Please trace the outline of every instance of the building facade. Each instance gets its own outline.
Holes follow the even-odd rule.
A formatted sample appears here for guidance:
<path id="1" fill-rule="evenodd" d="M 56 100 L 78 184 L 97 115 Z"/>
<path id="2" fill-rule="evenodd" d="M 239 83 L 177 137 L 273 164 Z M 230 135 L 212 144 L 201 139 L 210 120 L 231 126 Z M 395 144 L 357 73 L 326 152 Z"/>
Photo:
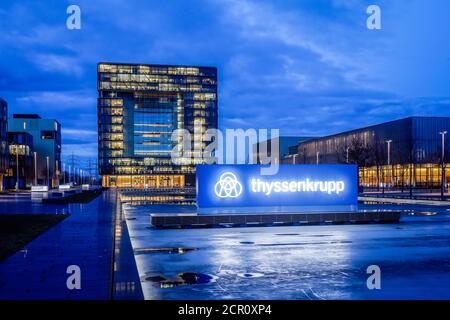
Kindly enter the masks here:
<path id="1" fill-rule="evenodd" d="M 10 166 L 10 176 L 8 180 L 7 187 L 9 189 L 15 188 L 17 182 L 19 189 L 24 189 L 33 185 L 34 179 L 34 158 L 33 137 L 31 134 L 24 132 L 8 132 L 8 139 L 10 159 L 9 168 Z"/>
<path id="2" fill-rule="evenodd" d="M 450 131 L 450 117 L 411 117 L 402 119 L 310 140 L 299 143 L 297 155 L 298 163 L 358 163 L 360 184 L 367 187 L 381 187 L 385 186 L 404 187 L 409 186 L 421 188 L 435 188 L 440 187 L 442 180 L 442 163 L 447 164 L 450 160 L 450 135 L 445 133 Z M 446 181 L 450 181 L 450 170 L 445 170 Z"/>
<path id="3" fill-rule="evenodd" d="M 6 181 L 5 180 L 8 173 L 9 162 L 8 147 L 8 115 L 7 102 L 0 97 L 0 191 L 4 190 L 6 186 L 5 185 Z"/>
<path id="4" fill-rule="evenodd" d="M 186 129 L 193 133 L 195 123 L 200 127 L 202 132 L 210 128 L 218 128 L 217 79 L 217 68 L 211 67 L 154 65 L 133 64 L 98 63 L 98 150 L 99 172 L 102 177 L 102 185 L 108 187 L 159 188 L 181 188 L 195 185 L 195 164 L 180 165 L 171 162 L 171 152 L 177 142 L 172 140 L 172 132 L 177 129 Z M 205 144 L 202 140 L 200 147 L 203 151 Z"/>
<path id="5" fill-rule="evenodd" d="M 278 163 L 287 163 L 292 164 L 296 163 L 296 159 L 297 147 L 300 142 L 312 139 L 311 137 L 293 136 L 278 136 L 278 157 L 275 157 Z M 269 157 L 272 153 L 272 145 L 274 144 L 273 139 L 269 139 L 258 143 L 253 145 L 253 159 L 254 163 L 261 163 L 261 153 L 266 152 L 262 150 L 266 150 Z"/>
<path id="6" fill-rule="evenodd" d="M 55 188 L 58 184 L 61 168 L 61 126 L 58 121 L 51 119 L 42 119 L 39 115 L 33 114 L 14 114 L 9 121 L 9 132 L 20 133 L 27 133 L 32 136 L 33 146 L 33 157 L 36 156 L 36 182 L 40 185 L 47 185 Z M 34 181 L 34 172 L 33 179 Z"/>

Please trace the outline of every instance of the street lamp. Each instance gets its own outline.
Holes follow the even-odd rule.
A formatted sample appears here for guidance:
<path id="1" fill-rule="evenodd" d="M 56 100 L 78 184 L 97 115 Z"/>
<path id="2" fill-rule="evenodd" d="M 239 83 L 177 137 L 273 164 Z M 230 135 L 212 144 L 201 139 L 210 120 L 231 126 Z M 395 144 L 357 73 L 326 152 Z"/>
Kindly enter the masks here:
<path id="1" fill-rule="evenodd" d="M 17 193 L 19 190 L 19 145 L 15 145 L 16 159 L 16 191 Z"/>
<path id="2" fill-rule="evenodd" d="M 441 171 L 442 175 L 441 180 L 441 198 L 443 201 L 444 196 L 444 192 L 445 176 L 445 167 L 444 163 L 445 159 L 444 160 L 445 152 L 445 136 L 447 133 L 447 131 L 442 131 L 438 133 L 441 135 L 442 141 L 442 146 L 441 163 L 442 167 Z"/>
<path id="3" fill-rule="evenodd" d="M 60 170 L 58 160 L 56 160 L 55 163 L 55 169 L 53 173 L 53 177 L 51 177 L 56 179 L 56 185 L 59 186 L 59 168 Z"/>
<path id="4" fill-rule="evenodd" d="M 46 161 L 47 177 L 46 182 L 47 180 L 47 186 L 49 186 L 49 156 L 46 156 Z"/>
<path id="5" fill-rule="evenodd" d="M 317 150 L 316 155 L 316 164 L 319 164 L 319 153 Z"/>
<path id="6" fill-rule="evenodd" d="M 34 185 L 37 186 L 37 152 L 33 152 L 34 160 Z"/>
<path id="7" fill-rule="evenodd" d="M 390 160 L 390 146 L 392 142 L 392 140 L 386 140 L 388 153 L 387 163 L 388 167 L 389 177 L 389 185 L 390 185 L 392 181 L 391 180 Z"/>

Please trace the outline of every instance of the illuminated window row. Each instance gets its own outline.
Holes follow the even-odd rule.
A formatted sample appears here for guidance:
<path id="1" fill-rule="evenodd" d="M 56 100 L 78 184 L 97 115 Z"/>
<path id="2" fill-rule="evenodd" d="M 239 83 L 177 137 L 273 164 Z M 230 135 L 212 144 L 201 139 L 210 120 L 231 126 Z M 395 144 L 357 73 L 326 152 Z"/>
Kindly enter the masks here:
<path id="1" fill-rule="evenodd" d="M 184 77 L 176 76 L 178 77 L 170 76 L 151 75 L 133 74 L 108 74 L 104 73 L 100 75 L 100 82 L 128 82 L 145 83 L 152 84 L 156 83 L 185 84 L 195 84 L 216 85 L 216 81 L 214 79 L 207 77 Z"/>
<path id="2" fill-rule="evenodd" d="M 100 82 L 98 87 L 102 90 L 123 90 L 130 91 L 134 90 L 139 91 L 144 91 L 148 90 L 151 91 L 174 92 L 197 92 L 201 91 L 206 92 L 213 92 L 217 90 L 214 86 L 204 85 L 179 85 L 165 84 L 153 85 L 142 83 L 128 82 Z"/>

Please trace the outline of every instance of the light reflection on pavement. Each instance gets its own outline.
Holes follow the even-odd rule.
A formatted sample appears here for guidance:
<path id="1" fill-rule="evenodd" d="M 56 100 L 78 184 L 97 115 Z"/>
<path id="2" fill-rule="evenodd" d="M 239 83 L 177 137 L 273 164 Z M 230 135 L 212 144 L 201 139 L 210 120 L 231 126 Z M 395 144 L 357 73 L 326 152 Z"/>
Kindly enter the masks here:
<path id="1" fill-rule="evenodd" d="M 136 206 L 124 205 L 133 248 L 198 248 L 183 254 L 162 252 L 135 255 L 145 299 L 432 299 L 450 298 L 450 216 L 446 208 L 438 207 L 402 205 L 361 205 L 359 209 L 383 208 L 422 212 L 439 212 L 435 216 L 405 213 L 399 224 L 341 225 L 197 229 L 167 230 L 157 230 L 149 228 L 149 213 L 166 210 L 164 206 Z M 198 272 L 214 276 L 215 281 L 207 284 L 177 286 L 170 288 L 161 288 L 157 283 L 143 280 L 146 275 L 158 274 L 168 278 L 175 278 L 180 272 Z M 368 290 L 366 286 L 366 268 L 373 264 L 380 265 L 382 290 Z"/>

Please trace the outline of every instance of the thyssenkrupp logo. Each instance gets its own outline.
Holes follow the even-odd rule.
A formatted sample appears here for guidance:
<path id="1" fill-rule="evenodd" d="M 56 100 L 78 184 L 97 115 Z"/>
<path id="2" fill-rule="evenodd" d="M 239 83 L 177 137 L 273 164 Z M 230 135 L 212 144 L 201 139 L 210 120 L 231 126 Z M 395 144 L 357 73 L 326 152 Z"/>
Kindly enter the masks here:
<path id="1" fill-rule="evenodd" d="M 225 172 L 220 176 L 219 180 L 214 186 L 216 196 L 220 198 L 234 198 L 238 197 L 242 192 L 242 187 L 241 183 L 237 179 L 236 175 L 230 172 Z"/>

